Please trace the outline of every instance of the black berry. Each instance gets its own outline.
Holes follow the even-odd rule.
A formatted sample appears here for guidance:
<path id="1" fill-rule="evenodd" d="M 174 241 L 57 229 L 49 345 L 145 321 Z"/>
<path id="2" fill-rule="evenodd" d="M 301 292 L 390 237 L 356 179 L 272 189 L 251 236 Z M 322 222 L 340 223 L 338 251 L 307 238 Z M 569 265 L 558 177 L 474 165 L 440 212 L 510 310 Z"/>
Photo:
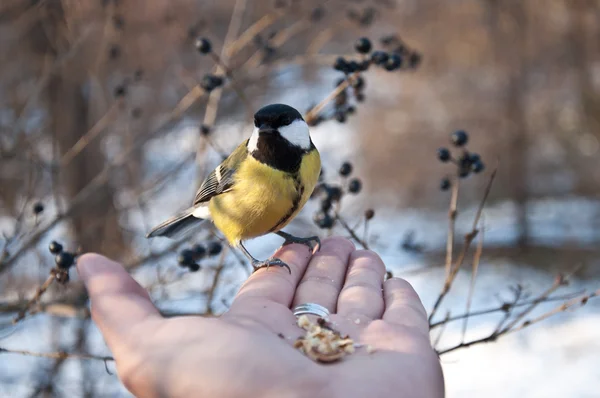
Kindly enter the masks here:
<path id="1" fill-rule="evenodd" d="M 126 86 L 124 85 L 119 85 L 115 88 L 114 92 L 114 96 L 118 98 L 123 97 L 126 95 Z"/>
<path id="2" fill-rule="evenodd" d="M 219 254 L 222 250 L 222 245 L 221 243 L 217 241 L 213 241 L 208 244 L 207 249 L 209 256 L 213 256 Z"/>
<path id="3" fill-rule="evenodd" d="M 371 41 L 367 38 L 365 37 L 361 37 L 363 38 L 359 38 L 355 44 L 355 48 L 359 53 L 366 54 L 370 52 L 372 48 L 372 46 Z"/>
<path id="4" fill-rule="evenodd" d="M 365 99 L 365 94 L 361 92 L 355 94 L 355 97 L 358 102 L 363 102 Z"/>
<path id="5" fill-rule="evenodd" d="M 204 124 L 203 123 L 200 127 L 200 133 L 204 136 L 208 136 L 210 134 L 211 130 L 210 126 L 208 126 Z"/>
<path id="6" fill-rule="evenodd" d="M 341 199 L 342 195 L 342 190 L 340 187 L 336 186 L 327 186 L 326 189 L 327 194 L 327 198 L 333 202 L 339 201 Z"/>
<path id="7" fill-rule="evenodd" d="M 387 53 L 383 51 L 376 51 L 371 54 L 371 60 L 374 64 L 379 66 L 384 65 L 387 61 L 389 57 L 388 53 Z"/>
<path id="8" fill-rule="evenodd" d="M 481 160 L 476 160 L 478 161 L 473 162 L 471 166 L 471 170 L 475 173 L 479 173 L 483 171 L 485 169 L 485 165 L 484 164 Z"/>
<path id="9" fill-rule="evenodd" d="M 72 253 L 66 252 L 62 252 L 58 253 L 55 258 L 55 262 L 58 268 L 66 270 L 70 268 L 74 263 L 75 257 Z"/>
<path id="10" fill-rule="evenodd" d="M 34 204 L 33 209 L 34 214 L 38 215 L 44 211 L 44 205 L 40 202 L 38 202 Z"/>
<path id="11" fill-rule="evenodd" d="M 179 254 L 177 260 L 180 266 L 185 266 L 185 267 L 189 266 L 194 263 L 194 254 L 191 250 L 187 249 L 183 249 Z"/>
<path id="12" fill-rule="evenodd" d="M 355 178 L 355 179 L 350 180 L 348 187 L 348 191 L 351 193 L 356 194 L 360 192 L 362 187 L 362 184 L 360 180 Z"/>
<path id="13" fill-rule="evenodd" d="M 470 161 L 472 164 L 477 162 L 481 160 L 481 158 L 479 154 L 475 153 L 471 153 L 469 156 Z"/>
<path id="14" fill-rule="evenodd" d="M 451 141 L 455 146 L 460 147 L 465 145 L 468 141 L 468 134 L 463 130 L 458 130 L 451 135 Z"/>
<path id="15" fill-rule="evenodd" d="M 402 59 L 399 54 L 392 53 L 387 60 L 384 65 L 385 69 L 389 71 L 394 71 L 398 69 L 402 66 Z"/>
<path id="16" fill-rule="evenodd" d="M 461 167 L 459 171 L 459 177 L 461 178 L 465 178 L 469 176 L 470 174 L 470 168 L 466 167 Z"/>
<path id="17" fill-rule="evenodd" d="M 341 166 L 339 170 L 339 174 L 344 177 L 348 176 L 352 173 L 353 169 L 353 168 L 352 164 L 348 162 L 344 162 Z"/>
<path id="18" fill-rule="evenodd" d="M 422 58 L 422 56 L 418 53 L 414 52 L 416 53 L 412 53 L 409 58 L 409 62 L 410 68 L 414 69 L 418 67 L 420 65 Z"/>
<path id="19" fill-rule="evenodd" d="M 340 71 L 346 73 L 348 69 L 348 64 L 346 60 L 342 57 L 338 57 L 335 62 L 333 66 L 335 70 Z"/>
<path id="20" fill-rule="evenodd" d="M 346 115 L 346 114 L 343 110 L 339 110 L 335 112 L 335 119 L 340 123 L 345 123 L 347 118 Z"/>
<path id="21" fill-rule="evenodd" d="M 356 110 L 357 109 L 353 106 L 351 105 L 346 108 L 346 113 L 349 114 L 354 114 Z"/>
<path id="22" fill-rule="evenodd" d="M 368 60 L 364 60 L 358 63 L 359 67 L 359 71 L 363 72 L 368 70 L 370 66 L 371 62 Z"/>
<path id="23" fill-rule="evenodd" d="M 198 38 L 195 43 L 195 46 L 197 50 L 198 51 L 202 54 L 207 54 L 211 52 L 212 48 L 211 42 L 208 39 L 204 38 Z"/>
<path id="24" fill-rule="evenodd" d="M 320 228 L 324 229 L 328 229 L 332 228 L 334 223 L 334 219 L 328 214 L 323 212 L 319 212 L 315 214 L 314 219 L 315 224 Z"/>
<path id="25" fill-rule="evenodd" d="M 208 74 L 203 77 L 203 78 L 200 84 L 201 87 L 208 92 L 209 92 L 219 87 L 223 84 L 223 79 L 222 77 L 209 74 Z"/>
<path id="26" fill-rule="evenodd" d="M 449 189 L 451 185 L 451 183 L 449 179 L 447 178 L 443 178 L 440 183 L 440 189 L 443 191 L 445 191 Z"/>
<path id="27" fill-rule="evenodd" d="M 374 217 L 375 213 L 373 209 L 367 209 L 365 212 L 365 218 L 366 220 L 370 220 Z"/>
<path id="28" fill-rule="evenodd" d="M 364 89 L 365 85 L 365 81 L 364 80 L 361 76 L 357 76 L 352 82 L 352 86 L 357 90 L 361 90 Z"/>
<path id="29" fill-rule="evenodd" d="M 447 162 L 451 159 L 451 155 L 450 151 L 446 148 L 439 148 L 437 152 L 437 155 L 438 159 L 442 162 Z"/>
<path id="30" fill-rule="evenodd" d="M 200 270 L 200 265 L 196 263 L 192 263 L 188 265 L 188 269 L 192 272 L 196 272 Z"/>
<path id="31" fill-rule="evenodd" d="M 49 251 L 53 254 L 58 254 L 62 252 L 63 248 L 63 246 L 59 243 L 55 241 L 52 241 L 49 245 Z"/>
<path id="32" fill-rule="evenodd" d="M 193 253 L 193 255 L 195 259 L 199 259 L 205 256 L 207 252 L 207 250 L 205 246 L 201 244 L 195 244 L 191 249 Z"/>
<path id="33" fill-rule="evenodd" d="M 347 68 L 346 73 L 354 73 L 358 71 L 360 67 L 357 61 L 352 60 L 347 63 Z"/>

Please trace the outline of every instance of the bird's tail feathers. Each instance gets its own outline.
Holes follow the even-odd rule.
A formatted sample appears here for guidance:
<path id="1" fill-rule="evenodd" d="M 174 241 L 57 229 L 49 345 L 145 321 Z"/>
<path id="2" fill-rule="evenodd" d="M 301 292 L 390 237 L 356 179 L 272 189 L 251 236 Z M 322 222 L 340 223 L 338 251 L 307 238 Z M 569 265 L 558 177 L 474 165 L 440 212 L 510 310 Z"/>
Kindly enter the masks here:
<path id="1" fill-rule="evenodd" d="M 174 239 L 180 238 L 190 233 L 202 224 L 206 220 L 197 217 L 198 208 L 192 207 L 184 211 L 165 221 L 151 230 L 146 236 L 147 238 L 158 237 L 168 237 Z"/>

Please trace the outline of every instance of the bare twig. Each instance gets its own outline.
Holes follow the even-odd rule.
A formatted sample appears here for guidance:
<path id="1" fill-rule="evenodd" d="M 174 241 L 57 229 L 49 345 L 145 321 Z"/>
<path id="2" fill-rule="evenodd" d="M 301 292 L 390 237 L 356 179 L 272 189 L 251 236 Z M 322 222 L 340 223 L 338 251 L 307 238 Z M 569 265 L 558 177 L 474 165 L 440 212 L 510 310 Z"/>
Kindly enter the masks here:
<path id="1" fill-rule="evenodd" d="M 359 237 L 356 233 L 339 214 L 336 210 L 334 213 L 335 219 L 339 221 L 341 225 L 342 225 L 355 241 L 362 245 L 364 249 L 369 250 L 369 247 L 367 243 Z"/>
<path id="2" fill-rule="evenodd" d="M 21 350 L 9 349 L 0 347 L 0 354 L 6 353 L 11 354 L 16 354 L 20 355 L 37 357 L 59 359 L 65 359 L 72 358 L 83 359 L 98 360 L 106 362 L 107 361 L 114 361 L 114 358 L 111 356 L 101 356 L 89 354 L 79 353 L 70 353 L 61 351 L 55 352 L 36 352 L 25 350 Z"/>
<path id="3" fill-rule="evenodd" d="M 504 312 L 510 315 L 510 311 L 514 308 L 526 306 L 530 305 L 536 299 L 519 302 L 505 302 L 496 307 L 459 314 L 450 317 L 431 324 L 429 329 L 433 329 L 442 326 L 446 323 L 452 322 L 466 318 L 470 318 L 480 316 L 487 315 L 499 312 Z M 584 293 L 578 292 L 552 297 L 548 297 L 540 303 L 545 303 L 568 300 L 583 294 Z"/>
<path id="4" fill-rule="evenodd" d="M 465 312 L 469 313 L 470 311 L 474 290 L 477 274 L 482 253 L 483 249 L 484 235 L 484 226 L 482 221 L 482 226 L 480 229 L 480 234 L 478 243 L 476 251 L 473 259 L 472 266 L 471 282 L 467 299 Z M 462 335 L 461 341 L 465 341 L 464 340 L 466 333 L 469 318 L 465 317 L 463 322 Z"/>
<path id="5" fill-rule="evenodd" d="M 454 244 L 455 236 L 455 229 L 457 214 L 457 208 L 459 189 L 460 183 L 460 179 L 455 177 L 452 182 L 452 190 L 450 203 L 449 208 L 448 216 L 449 220 L 448 229 L 448 233 L 446 251 L 446 263 L 445 261 L 446 278 L 448 278 L 450 274 L 452 265 Z"/>
<path id="6" fill-rule="evenodd" d="M 443 288 L 437 299 L 429 316 L 429 321 L 430 323 L 443 300 L 450 290 L 458 272 L 460 269 L 472 242 L 479 232 L 477 228 L 485 204 L 491 190 L 491 188 L 497 172 L 497 166 L 491 174 L 482 199 L 479 206 L 474 219 L 471 231 L 465 235 L 463 247 L 450 273 L 445 280 Z"/>
<path id="7" fill-rule="evenodd" d="M 56 272 L 53 268 L 50 273 L 50 274 L 46 280 L 36 291 L 33 297 L 28 301 L 26 305 L 18 314 L 13 320 L 13 324 L 17 323 L 23 319 L 24 319 L 27 313 L 31 308 L 34 305 L 38 302 L 41 297 L 47 290 L 50 286 L 56 279 Z"/>

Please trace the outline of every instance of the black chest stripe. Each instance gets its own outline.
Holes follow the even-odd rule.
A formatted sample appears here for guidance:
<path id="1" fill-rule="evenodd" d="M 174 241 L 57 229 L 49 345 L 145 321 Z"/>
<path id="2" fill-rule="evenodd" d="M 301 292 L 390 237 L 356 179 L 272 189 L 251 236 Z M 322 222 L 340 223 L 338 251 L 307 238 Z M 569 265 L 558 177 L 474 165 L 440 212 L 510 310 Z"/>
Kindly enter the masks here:
<path id="1" fill-rule="evenodd" d="M 270 133 L 259 136 L 257 143 L 257 149 L 250 153 L 255 159 L 276 169 L 289 173 L 295 173 L 299 172 L 303 156 L 315 147 L 311 141 L 311 147 L 308 151 L 296 146 L 292 145 L 278 133 Z"/>
<path id="2" fill-rule="evenodd" d="M 278 221 L 274 227 L 269 230 L 269 232 L 279 231 L 281 225 L 288 221 L 291 216 L 297 211 L 304 192 L 305 187 L 300 180 L 299 174 L 295 174 L 292 178 L 294 179 L 294 186 L 296 191 L 296 195 L 288 212 Z"/>

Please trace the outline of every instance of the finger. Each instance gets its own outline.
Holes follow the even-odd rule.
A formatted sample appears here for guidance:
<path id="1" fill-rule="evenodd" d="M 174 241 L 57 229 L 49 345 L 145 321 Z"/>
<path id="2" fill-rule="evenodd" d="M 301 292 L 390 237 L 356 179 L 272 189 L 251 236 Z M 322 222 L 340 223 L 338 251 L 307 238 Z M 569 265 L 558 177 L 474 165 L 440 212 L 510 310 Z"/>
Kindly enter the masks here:
<path id="1" fill-rule="evenodd" d="M 426 310 L 424 308 L 419 297 L 416 292 L 408 282 L 399 278 L 392 278 L 384 282 L 384 288 L 385 310 L 383 316 L 383 320 L 389 323 L 416 328 L 420 332 L 426 335 L 429 335 L 429 327 Z"/>
<path id="2" fill-rule="evenodd" d="M 121 265 L 97 254 L 86 254 L 77 259 L 77 270 L 87 289 L 91 303 L 91 314 L 94 321 L 100 330 L 112 352 L 116 355 L 119 350 L 126 347 L 129 341 L 140 337 L 133 332 L 135 327 L 150 319 L 160 319 L 160 314 L 152 303 L 148 294 L 125 270 Z"/>
<path id="3" fill-rule="evenodd" d="M 348 240 L 340 237 L 334 237 L 323 241 L 320 251 L 313 255 L 306 271 L 297 289 L 293 302 L 293 307 L 301 304 L 310 303 L 314 303 L 319 304 L 325 307 L 332 313 L 336 312 L 338 296 L 344 281 L 350 255 L 355 249 L 354 245 Z"/>
<path id="4" fill-rule="evenodd" d="M 230 311 L 235 309 L 236 305 L 242 302 L 258 300 L 281 304 L 288 308 L 292 301 L 296 287 L 305 271 L 311 255 L 309 250 L 305 245 L 297 244 L 290 244 L 279 249 L 273 256 L 285 262 L 290 268 L 291 273 L 284 267 L 273 266 L 268 268 L 261 269 L 252 274 L 242 286 L 235 298 Z"/>
<path id="5" fill-rule="evenodd" d="M 337 313 L 348 318 L 359 325 L 363 320 L 369 321 L 375 319 L 380 319 L 384 311 L 383 284 L 384 278 L 386 271 L 384 263 L 378 255 L 371 251 L 361 250 L 353 252 L 350 258 L 350 263 L 344 285 L 340 293 L 337 304 Z"/>

